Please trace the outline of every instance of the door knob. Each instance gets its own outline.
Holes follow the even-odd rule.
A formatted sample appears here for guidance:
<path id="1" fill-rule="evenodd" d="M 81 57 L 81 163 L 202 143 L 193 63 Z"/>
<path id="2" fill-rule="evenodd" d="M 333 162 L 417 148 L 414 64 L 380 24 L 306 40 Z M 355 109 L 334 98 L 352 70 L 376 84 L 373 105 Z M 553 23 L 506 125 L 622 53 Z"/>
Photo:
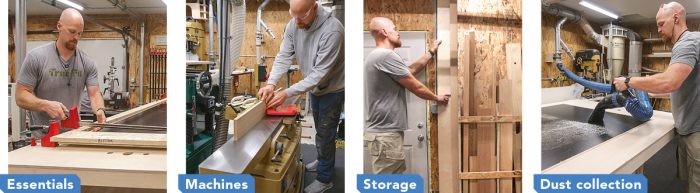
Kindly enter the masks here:
<path id="1" fill-rule="evenodd" d="M 423 141 L 425 137 L 421 134 L 417 137 L 417 138 L 419 142 L 422 142 Z"/>
<path id="2" fill-rule="evenodd" d="M 417 127 L 420 129 L 422 129 L 424 125 L 422 122 L 418 122 Z"/>

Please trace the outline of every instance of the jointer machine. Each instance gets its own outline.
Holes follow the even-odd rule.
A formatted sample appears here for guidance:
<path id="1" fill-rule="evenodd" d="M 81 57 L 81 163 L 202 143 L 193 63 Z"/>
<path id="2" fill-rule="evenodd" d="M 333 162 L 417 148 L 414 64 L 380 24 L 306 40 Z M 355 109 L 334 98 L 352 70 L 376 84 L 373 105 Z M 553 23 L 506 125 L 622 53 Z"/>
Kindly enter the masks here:
<path id="1" fill-rule="evenodd" d="M 278 192 L 282 193 L 295 192 L 301 192 L 304 172 L 300 153 L 301 131 L 301 121 L 300 116 L 296 111 L 298 96 L 287 99 L 281 107 L 276 109 L 266 109 L 264 103 L 260 101 L 255 102 L 245 111 L 241 112 L 233 119 L 229 121 L 229 140 L 218 149 L 199 165 L 199 174 L 249 174 L 254 177 L 256 192 Z"/>
<path id="2" fill-rule="evenodd" d="M 8 170 L 10 174 L 76 174 L 80 177 L 82 186 L 99 187 L 150 189 L 166 189 L 167 155 L 167 117 L 165 106 L 166 99 L 161 99 L 107 118 L 106 123 L 100 124 L 89 122 L 74 123 L 79 115 L 75 109 L 71 110 L 68 121 L 54 122 L 48 128 L 48 135 L 34 145 L 17 149 L 8 153 Z M 76 128 L 60 134 L 57 127 L 65 128 Z M 102 128 L 98 131 L 92 131 L 96 127 Z"/>

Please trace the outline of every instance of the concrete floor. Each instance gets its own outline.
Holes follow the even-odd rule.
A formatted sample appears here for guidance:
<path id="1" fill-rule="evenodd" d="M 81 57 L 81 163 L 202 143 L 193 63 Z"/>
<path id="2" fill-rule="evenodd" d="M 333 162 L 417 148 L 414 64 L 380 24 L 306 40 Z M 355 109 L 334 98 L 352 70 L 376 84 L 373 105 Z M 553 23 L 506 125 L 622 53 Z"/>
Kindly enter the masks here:
<path id="1" fill-rule="evenodd" d="M 302 158 L 304 165 L 312 162 L 316 159 L 317 155 L 315 144 L 315 136 L 316 132 L 313 126 L 314 124 L 313 119 L 310 112 L 304 118 L 305 122 L 302 122 L 302 131 L 301 150 Z M 333 182 L 334 186 L 329 190 L 325 193 L 339 193 L 344 192 L 344 164 L 345 158 L 344 153 L 344 149 L 336 149 L 335 162 L 335 168 L 333 178 Z M 316 176 L 316 172 L 306 172 L 304 178 L 304 188 L 310 184 L 314 181 Z"/>

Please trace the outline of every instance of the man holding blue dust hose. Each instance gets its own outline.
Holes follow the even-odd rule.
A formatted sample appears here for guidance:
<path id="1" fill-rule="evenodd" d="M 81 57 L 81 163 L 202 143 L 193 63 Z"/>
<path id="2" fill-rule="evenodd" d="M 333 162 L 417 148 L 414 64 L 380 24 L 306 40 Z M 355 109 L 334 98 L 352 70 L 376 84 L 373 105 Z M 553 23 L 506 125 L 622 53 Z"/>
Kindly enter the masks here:
<path id="1" fill-rule="evenodd" d="M 700 193 L 700 75 L 698 75 L 698 67 L 700 63 L 700 32 L 689 32 L 686 23 L 686 13 L 684 7 L 676 1 L 661 5 L 656 17 L 658 32 L 665 43 L 669 43 L 673 46 L 671 59 L 667 69 L 662 73 L 644 77 L 620 77 L 615 79 L 614 83 L 617 90 L 625 90 L 629 88 L 655 93 L 670 93 L 675 127 L 679 137 L 677 152 L 679 177 L 684 181 L 688 182 L 687 188 L 689 193 Z"/>
<path id="2" fill-rule="evenodd" d="M 307 165 L 307 170 L 318 172 L 315 181 L 305 188 L 305 192 L 317 193 L 325 191 L 333 187 L 332 179 L 335 161 L 335 136 L 340 116 L 344 103 L 344 28 L 341 22 L 332 16 L 313 0 L 290 0 L 290 14 L 292 19 L 286 26 L 283 40 L 269 76 L 266 86 L 260 88 L 258 95 L 266 104 L 268 108 L 273 108 L 282 104 L 287 97 L 299 95 L 310 90 L 310 96 L 316 132 L 315 142 L 318 155 L 317 160 Z M 274 86 L 278 81 L 289 69 L 293 58 L 297 59 L 303 74 L 303 79 L 299 82 L 282 91 L 274 93 Z"/>

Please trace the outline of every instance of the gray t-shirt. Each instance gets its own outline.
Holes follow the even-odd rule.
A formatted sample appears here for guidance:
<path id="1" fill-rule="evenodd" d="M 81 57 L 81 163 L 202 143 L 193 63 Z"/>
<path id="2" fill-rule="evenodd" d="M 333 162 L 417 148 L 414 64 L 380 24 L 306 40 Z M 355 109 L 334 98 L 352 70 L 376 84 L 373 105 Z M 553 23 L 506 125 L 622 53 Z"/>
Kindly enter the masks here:
<path id="1" fill-rule="evenodd" d="M 689 31 L 684 33 L 674 45 L 672 51 L 671 64 L 682 63 L 679 65 L 688 65 L 693 68 L 691 72 L 677 91 L 671 93 L 672 112 L 677 132 L 682 135 L 687 135 L 696 132 L 700 132 L 700 76 L 698 76 L 698 69 L 697 67 L 700 62 L 700 32 L 691 32 Z"/>
<path id="2" fill-rule="evenodd" d="M 32 88 L 36 97 L 47 100 L 60 102 L 68 108 L 79 105 L 81 93 L 87 85 L 94 86 L 98 86 L 97 71 L 94 61 L 88 58 L 86 54 L 80 50 L 76 50 L 76 54 L 68 61 L 64 61 L 59 56 L 56 49 L 55 43 L 49 43 L 36 48 L 30 51 L 27 55 L 21 67 L 20 73 L 17 80 L 18 83 Z M 36 112 L 32 111 L 30 114 L 30 125 L 48 125 L 51 118 L 46 112 Z"/>
<path id="3" fill-rule="evenodd" d="M 365 119 L 366 132 L 387 132 L 402 131 L 407 128 L 407 109 L 405 88 L 400 85 L 398 81 L 409 74 L 410 72 L 404 60 L 393 50 L 381 48 L 376 48 L 366 56 L 364 69 L 365 77 L 365 108 L 367 112 Z"/>

